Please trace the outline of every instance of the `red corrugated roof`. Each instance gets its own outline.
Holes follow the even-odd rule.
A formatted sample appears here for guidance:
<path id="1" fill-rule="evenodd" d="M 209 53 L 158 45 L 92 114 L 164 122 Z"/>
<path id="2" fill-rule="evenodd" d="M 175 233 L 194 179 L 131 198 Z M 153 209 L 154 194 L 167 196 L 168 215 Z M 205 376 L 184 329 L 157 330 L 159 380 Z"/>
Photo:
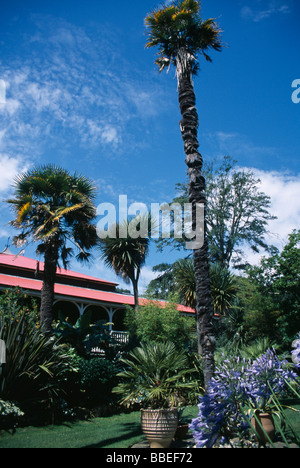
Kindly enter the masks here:
<path id="1" fill-rule="evenodd" d="M 14 255 L 2 253 L 0 255 L 0 264 L 9 266 L 28 270 L 35 271 L 38 263 L 39 263 L 39 270 L 42 272 L 44 269 L 44 264 L 43 262 L 19 255 Z M 99 283 L 113 285 L 117 286 L 117 283 L 110 282 L 97 278 L 80 273 L 68 270 L 61 268 L 57 268 L 57 275 L 67 277 L 80 279 L 92 281 Z"/>
<path id="2" fill-rule="evenodd" d="M 103 291 L 88 289 L 59 284 L 55 284 L 55 294 L 58 295 L 75 299 L 79 299 L 103 302 L 104 303 L 109 303 L 113 305 L 134 305 L 134 297 L 131 296 Z M 42 286 L 42 281 L 0 274 L 0 285 L 8 287 L 18 287 L 28 291 L 41 292 Z M 188 307 L 182 305 L 178 305 L 177 309 L 182 312 L 187 313 L 194 314 L 194 310 Z M 139 298 L 139 305 L 144 305 L 150 302 L 147 298 Z M 164 307 L 168 303 L 165 301 L 153 301 Z"/>

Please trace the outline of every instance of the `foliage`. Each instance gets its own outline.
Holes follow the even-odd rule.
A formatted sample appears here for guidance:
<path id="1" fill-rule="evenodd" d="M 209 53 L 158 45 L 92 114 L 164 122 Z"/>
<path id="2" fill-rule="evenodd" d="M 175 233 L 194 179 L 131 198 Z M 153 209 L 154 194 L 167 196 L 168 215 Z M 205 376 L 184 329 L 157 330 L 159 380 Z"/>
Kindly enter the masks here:
<path id="1" fill-rule="evenodd" d="M 55 339 L 47 337 L 42 333 L 38 327 L 33 326 L 31 317 L 26 314 L 20 314 L 16 316 L 0 315 L 0 338 L 6 343 L 6 364 L 3 366 L 0 378 L 0 395 L 1 399 L 23 402 L 29 399 L 49 399 L 57 396 L 60 392 L 58 382 L 71 368 L 68 358 L 63 349 Z"/>
<path id="2" fill-rule="evenodd" d="M 206 60 L 211 61 L 207 53 L 207 49 L 221 50 L 220 35 L 220 31 L 213 19 L 203 21 L 200 15 L 200 2 L 195 0 L 180 0 L 173 3 L 169 6 L 158 10 L 148 15 L 145 21 L 147 29 L 148 40 L 147 47 L 158 47 L 158 56 L 156 63 L 160 71 L 168 69 L 172 63 L 178 70 L 179 66 L 179 51 L 181 48 L 185 49 L 187 60 L 192 74 L 197 74 L 198 69 L 197 60 L 197 55 L 202 53 Z"/>
<path id="3" fill-rule="evenodd" d="M 111 337 L 108 326 L 102 320 L 92 325 L 91 321 L 92 311 L 86 311 L 77 321 L 74 326 L 65 320 L 62 314 L 59 314 L 59 320 L 53 330 L 53 334 L 59 338 L 61 342 L 66 343 L 77 350 L 75 351 L 81 356 L 86 357 L 90 355 L 93 348 L 99 348 L 106 352 L 107 356 L 111 352 L 114 344 L 114 340 Z"/>
<path id="4" fill-rule="evenodd" d="M 122 223 L 118 223 L 114 225 L 109 233 L 99 233 L 98 247 L 105 263 L 108 267 L 113 269 L 116 274 L 122 277 L 122 279 L 128 283 L 131 282 L 133 287 L 135 299 L 135 306 L 138 307 L 138 283 L 142 266 L 145 264 L 146 258 L 149 252 L 150 241 L 148 237 L 149 217 L 138 216 L 130 221 L 126 220 Z M 144 224 L 146 224 L 147 232 L 143 233 Z M 140 235 L 137 237 L 135 232 L 140 232 Z"/>
<path id="5" fill-rule="evenodd" d="M 12 429 L 10 428 L 16 429 L 14 428 L 18 425 L 18 421 L 24 416 L 23 410 L 22 412 L 14 403 L 0 399 L 0 430 L 3 429 Z"/>
<path id="6" fill-rule="evenodd" d="M 158 265 L 156 268 L 162 272 L 160 276 L 150 282 L 147 292 L 150 296 L 159 298 L 157 292 L 161 293 L 162 297 L 169 298 L 170 292 L 176 290 L 180 303 L 195 309 L 196 307 L 196 287 L 194 263 L 192 258 L 187 257 L 183 259 L 178 260 L 171 265 L 165 264 Z M 213 300 L 214 313 L 224 315 L 228 309 L 232 306 L 236 293 L 236 289 L 235 278 L 228 269 L 217 263 L 210 265 L 210 272 L 211 292 Z"/>
<path id="7" fill-rule="evenodd" d="M 39 325 L 39 315 L 37 302 L 31 297 L 26 293 L 19 288 L 16 287 L 5 290 L 0 296 L 0 315 L 3 319 L 4 317 L 11 318 L 20 318 L 24 314 L 26 314 L 29 321 L 31 321 L 33 325 Z"/>
<path id="8" fill-rule="evenodd" d="M 255 281 L 252 281 L 250 277 L 236 277 L 237 287 L 237 295 L 238 301 L 237 303 L 243 315 L 244 334 L 245 340 L 248 343 L 256 339 L 266 337 L 273 341 L 281 341 L 279 325 L 279 320 L 281 316 L 280 311 L 274 302 L 273 297 L 268 293 L 263 294 Z"/>
<path id="9" fill-rule="evenodd" d="M 83 358 L 85 357 L 76 356 L 72 364 L 76 367 L 77 372 L 73 376 L 71 380 L 64 382 L 64 387 L 66 390 L 66 399 L 70 405 L 91 408 L 111 403 L 114 399 L 112 393 L 112 388 L 116 386 L 118 382 L 116 375 L 120 371 L 120 367 L 117 361 L 111 361 L 105 358 L 101 357 Z"/>
<path id="10" fill-rule="evenodd" d="M 240 348 L 240 354 L 243 358 L 247 359 L 251 359 L 253 360 L 259 358 L 260 356 L 265 354 L 268 350 L 269 349 L 273 349 L 277 351 L 279 347 L 275 342 L 271 342 L 271 340 L 267 337 L 263 337 L 257 339 L 250 343 Z"/>
<path id="11" fill-rule="evenodd" d="M 129 406 L 135 403 L 154 409 L 172 407 L 184 402 L 184 398 L 189 395 L 187 393 L 197 385 L 196 380 L 190 380 L 189 377 L 196 370 L 188 368 L 188 360 L 186 354 L 182 351 L 178 351 L 173 343 L 167 342 L 158 342 L 154 343 L 146 343 L 130 352 L 127 359 L 120 359 L 126 368 L 117 375 L 122 380 L 114 390 L 115 393 L 122 395 L 121 403 Z"/>
<path id="12" fill-rule="evenodd" d="M 80 261 L 87 261 L 90 256 L 90 250 L 97 243 L 96 228 L 93 222 L 96 216 L 96 208 L 94 204 L 96 190 L 90 180 L 78 174 L 73 175 L 61 168 L 50 164 L 45 166 L 38 167 L 23 173 L 16 178 L 14 186 L 15 196 L 7 201 L 12 207 L 16 217 L 9 223 L 18 230 L 19 234 L 14 238 L 14 242 L 18 247 L 22 247 L 29 242 L 38 242 L 37 254 L 44 256 L 43 288 L 41 294 L 41 305 L 40 309 L 41 323 L 47 333 L 51 332 L 53 313 L 54 287 L 57 269 L 60 261 L 66 269 L 70 257 L 73 253 L 75 247 L 78 252 L 76 259 Z"/>
<path id="13" fill-rule="evenodd" d="M 151 280 L 147 287 L 146 294 L 149 297 L 159 299 L 167 299 L 171 293 L 173 289 L 174 276 L 173 271 L 173 264 L 162 263 L 153 267 L 152 270 L 155 273 L 160 273 L 155 279 Z"/>
<path id="14" fill-rule="evenodd" d="M 185 305 L 194 309 L 196 308 L 196 284 L 194 264 L 193 259 L 189 258 L 177 260 L 173 266 L 174 282 L 174 286 L 179 296 L 180 301 Z"/>
<path id="15" fill-rule="evenodd" d="M 16 216 L 11 225 L 22 231 L 15 239 L 16 244 L 21 246 L 29 239 L 39 242 L 38 252 L 44 253 L 48 242 L 55 237 L 58 245 L 62 262 L 66 267 L 68 259 L 74 250 L 65 244 L 67 239 L 79 249 L 78 260 L 87 259 L 89 255 L 88 251 L 92 246 L 96 238 L 95 228 L 91 223 L 97 214 L 93 203 L 95 196 L 95 188 L 91 181 L 81 175 L 76 174 L 72 175 L 68 171 L 50 164 L 45 166 L 37 167 L 18 176 L 15 181 L 15 198 L 6 201 L 14 208 Z"/>
<path id="16" fill-rule="evenodd" d="M 242 441 L 251 436 L 251 426 L 250 421 L 252 413 L 247 413 L 248 407 L 264 412 L 274 409 L 274 397 L 283 396 L 289 388 L 290 384 L 297 381 L 298 375 L 286 360 L 280 360 L 274 350 L 269 349 L 266 353 L 254 360 L 247 360 L 235 356 L 231 358 L 224 356 L 220 364 L 216 369 L 215 375 L 206 394 L 200 398 L 198 418 L 193 420 L 191 426 L 193 430 L 197 447 L 212 447 L 219 437 L 224 440 L 238 435 Z"/>
<path id="17" fill-rule="evenodd" d="M 171 302 L 161 306 L 153 301 L 151 301 L 139 308 L 136 312 L 128 311 L 126 317 L 126 323 L 128 328 L 137 338 L 141 343 L 154 342 L 159 342 L 170 341 L 176 343 L 177 350 L 181 350 L 190 346 L 192 347 L 195 340 L 195 321 L 191 318 L 182 316 L 177 309 L 177 305 Z"/>
<path id="18" fill-rule="evenodd" d="M 300 326 L 300 299 L 299 295 L 300 287 L 300 231 L 293 231 L 289 236 L 288 241 L 281 253 L 275 252 L 268 258 L 264 257 L 258 266 L 248 268 L 247 271 L 249 279 L 255 286 L 260 294 L 260 298 L 267 297 L 269 302 L 269 308 L 273 310 L 277 314 L 277 332 L 285 346 L 289 346 Z"/>
<path id="19" fill-rule="evenodd" d="M 213 263 L 210 268 L 211 291 L 213 299 L 214 309 L 215 314 L 225 315 L 227 311 L 231 309 L 234 299 L 236 295 L 236 290 L 235 277 L 231 274 L 229 270 L 218 263 Z"/>

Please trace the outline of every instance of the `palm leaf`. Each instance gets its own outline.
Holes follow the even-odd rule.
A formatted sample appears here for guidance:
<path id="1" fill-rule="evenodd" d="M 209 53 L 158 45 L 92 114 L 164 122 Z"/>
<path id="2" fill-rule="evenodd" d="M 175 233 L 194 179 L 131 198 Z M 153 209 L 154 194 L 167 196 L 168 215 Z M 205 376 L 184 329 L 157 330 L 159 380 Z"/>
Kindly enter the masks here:
<path id="1" fill-rule="evenodd" d="M 84 205 L 84 203 L 78 203 L 78 204 L 68 207 L 61 207 L 56 210 L 56 214 L 53 219 L 53 222 L 55 222 L 59 220 L 64 216 L 73 212 L 74 211 L 80 210 Z"/>

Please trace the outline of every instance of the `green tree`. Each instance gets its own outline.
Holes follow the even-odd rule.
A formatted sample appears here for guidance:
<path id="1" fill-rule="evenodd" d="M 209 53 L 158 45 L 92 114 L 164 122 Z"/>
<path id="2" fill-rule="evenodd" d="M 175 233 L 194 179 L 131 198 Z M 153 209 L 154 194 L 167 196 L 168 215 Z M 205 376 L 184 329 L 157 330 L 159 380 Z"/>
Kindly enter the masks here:
<path id="1" fill-rule="evenodd" d="M 143 219 L 138 216 L 132 220 L 126 220 L 122 223 L 117 223 L 107 235 L 101 235 L 98 241 L 98 249 L 100 250 L 102 259 L 108 267 L 113 269 L 116 274 L 121 277 L 127 283 L 131 282 L 134 294 L 135 309 L 137 309 L 139 302 L 138 284 L 142 268 L 146 261 L 147 256 L 149 252 L 150 240 L 140 228 L 139 223 L 143 224 Z M 134 222 L 135 229 L 130 228 L 132 222 Z M 148 228 L 149 219 L 146 219 Z M 138 231 L 140 231 L 140 235 L 136 236 Z"/>
<path id="2" fill-rule="evenodd" d="M 237 277 L 237 306 L 236 313 L 238 320 L 242 326 L 243 333 L 238 334 L 243 337 L 243 344 L 248 344 L 258 339 L 262 339 L 267 336 L 271 341 L 276 341 L 280 340 L 280 332 L 279 321 L 282 313 L 279 309 L 279 307 L 270 291 L 264 290 L 259 287 L 256 281 L 249 277 Z M 228 336 L 230 340 L 230 334 Z"/>
<path id="3" fill-rule="evenodd" d="M 162 263 L 153 267 L 152 271 L 156 273 L 160 273 L 155 279 L 151 280 L 147 287 L 146 294 L 148 297 L 158 299 L 168 299 L 173 289 L 174 283 L 173 264 Z"/>
<path id="4" fill-rule="evenodd" d="M 280 333 L 281 342 L 287 346 L 300 329 L 300 234 L 300 230 L 295 230 L 288 236 L 288 241 L 281 252 L 275 251 L 268 257 L 264 257 L 258 266 L 248 268 L 247 272 L 250 280 L 256 285 L 260 293 L 271 300 L 276 308 L 281 312 L 277 320 L 277 326 Z"/>
<path id="5" fill-rule="evenodd" d="M 189 200 L 193 207 L 193 214 L 195 215 L 196 205 L 201 204 L 206 206 L 205 181 L 202 171 L 203 159 L 198 150 L 199 146 L 197 135 L 199 122 L 196 107 L 196 100 L 192 76 L 196 75 L 199 69 L 198 58 L 201 53 L 207 61 L 212 61 L 207 52 L 210 50 L 221 51 L 220 31 L 213 19 L 203 21 L 200 14 L 200 1 L 192 0 L 179 0 L 164 8 L 159 9 L 148 15 L 145 20 L 148 38 L 147 47 L 158 47 L 158 55 L 156 63 L 161 71 L 175 65 L 178 87 L 179 106 L 182 117 L 180 125 L 188 169 L 189 185 Z M 207 386 L 214 373 L 214 342 L 212 322 L 213 311 L 210 287 L 207 238 L 204 233 L 204 245 L 200 248 L 196 248 L 193 252 L 195 269 L 197 302 L 196 315 L 200 330 L 199 341 L 201 346 L 204 369 L 205 381 Z"/>
<path id="6" fill-rule="evenodd" d="M 76 174 L 72 175 L 68 171 L 53 165 L 46 165 L 26 172 L 17 177 L 14 184 L 15 198 L 6 201 L 13 207 L 16 216 L 11 225 L 22 231 L 13 239 L 17 246 L 21 246 L 30 241 L 38 242 L 37 253 L 44 255 L 44 271 L 40 313 L 41 323 L 47 332 L 51 331 L 53 316 L 52 312 L 54 296 L 54 286 L 56 278 L 56 270 L 60 261 L 67 267 L 68 260 L 73 252 L 73 247 L 78 248 L 77 260 L 82 261 L 88 260 L 90 255 L 89 251 L 96 243 L 96 229 L 93 222 L 96 216 L 96 209 L 94 205 L 96 190 L 92 182 L 84 176 Z"/>

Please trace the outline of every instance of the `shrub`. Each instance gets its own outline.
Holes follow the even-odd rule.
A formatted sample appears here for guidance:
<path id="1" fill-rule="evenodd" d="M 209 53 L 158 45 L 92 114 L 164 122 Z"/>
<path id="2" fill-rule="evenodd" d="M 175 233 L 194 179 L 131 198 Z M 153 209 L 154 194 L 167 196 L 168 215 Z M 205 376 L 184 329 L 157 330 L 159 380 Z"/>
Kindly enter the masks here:
<path id="1" fill-rule="evenodd" d="M 0 398 L 0 429 L 15 429 L 18 424 L 18 422 L 24 415 L 24 414 L 14 403 L 7 401 L 1 400 Z"/>
<path id="2" fill-rule="evenodd" d="M 152 301 L 147 304 L 139 307 L 137 311 L 128 311 L 126 317 L 126 326 L 132 336 L 134 333 L 140 342 L 162 342 L 169 341 L 175 343 L 177 348 L 181 350 L 194 345 L 196 341 L 195 320 L 192 318 L 182 316 L 178 310 L 176 304 L 168 303 L 163 307 Z"/>
<path id="3" fill-rule="evenodd" d="M 0 294 L 0 315 L 2 318 L 6 317 L 16 319 L 22 315 L 27 315 L 28 320 L 32 322 L 33 325 L 39 325 L 39 313 L 38 306 L 36 300 L 29 296 L 19 288 L 12 288 L 10 289 L 6 289 L 4 293 Z"/>
<path id="4" fill-rule="evenodd" d="M 7 400 L 16 401 L 20 404 L 34 398 L 45 399 L 49 401 L 59 395 L 60 391 L 60 381 L 71 368 L 70 362 L 64 350 L 54 338 L 50 338 L 41 333 L 40 329 L 34 323 L 30 314 L 20 312 L 15 316 L 12 314 L 0 314 L 0 338 L 6 343 L 6 364 L 2 366 L 2 372 L 0 376 L 0 398 Z"/>
<path id="5" fill-rule="evenodd" d="M 93 325 L 91 321 L 92 317 L 92 311 L 88 311 L 79 317 L 74 326 L 63 318 L 61 314 L 59 315 L 59 319 L 53 332 L 55 336 L 59 338 L 61 342 L 65 343 L 74 348 L 78 355 L 86 358 L 90 357 L 93 349 L 98 347 L 104 351 L 107 357 L 113 357 L 117 352 L 115 343 L 111 336 L 108 325 L 102 321 L 98 321 Z"/>
<path id="6" fill-rule="evenodd" d="M 120 369 L 115 363 L 111 362 L 104 358 L 95 357 L 91 359 L 78 358 L 78 376 L 82 401 L 80 402 L 85 404 L 89 407 L 106 404 L 110 403 L 113 399 L 111 391 L 113 387 L 117 384 L 117 374 Z"/>

